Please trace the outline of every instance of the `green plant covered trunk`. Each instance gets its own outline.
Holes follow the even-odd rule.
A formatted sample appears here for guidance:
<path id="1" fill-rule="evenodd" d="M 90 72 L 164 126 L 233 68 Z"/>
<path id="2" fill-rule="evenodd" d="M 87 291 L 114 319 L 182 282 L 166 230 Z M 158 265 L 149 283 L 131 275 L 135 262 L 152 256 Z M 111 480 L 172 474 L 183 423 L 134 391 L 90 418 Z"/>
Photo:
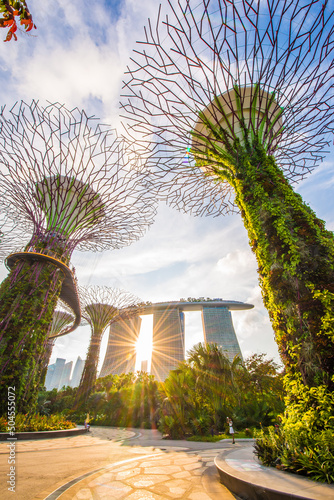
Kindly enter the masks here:
<path id="1" fill-rule="evenodd" d="M 41 388 L 45 386 L 45 381 L 47 373 L 48 368 L 50 361 L 53 349 L 56 340 L 55 338 L 49 339 L 51 338 L 47 338 L 44 344 L 42 355 L 40 356 L 38 361 L 39 365 L 38 369 L 40 374 L 40 386 Z"/>
<path id="2" fill-rule="evenodd" d="M 97 377 L 97 369 L 99 358 L 100 348 L 102 336 L 104 329 L 95 328 L 91 338 L 90 344 L 88 350 L 87 357 L 85 363 L 84 368 L 79 387 L 78 388 L 76 399 L 76 404 L 79 405 L 86 403 L 93 388 Z"/>
<path id="3" fill-rule="evenodd" d="M 64 274 L 52 264 L 46 263 L 19 261 L 13 268 L 0 287 L 0 414 L 7 413 L 8 387 L 15 387 L 16 411 L 26 413 L 32 411 L 36 402 L 41 374 L 39 368 L 46 339 L 60 292 Z"/>
<path id="4" fill-rule="evenodd" d="M 273 157 L 267 155 L 262 146 L 254 144 L 248 149 L 237 144 L 237 154 L 233 166 L 233 178 L 228 179 L 236 191 L 236 202 L 240 209 L 249 237 L 251 247 L 257 258 L 260 283 L 265 304 L 270 316 L 281 356 L 286 368 L 285 385 L 287 392 L 287 409 L 290 421 L 307 420 L 309 426 L 323 428 L 334 423 L 334 401 L 333 397 L 334 381 L 334 242 L 333 233 L 326 230 L 323 223 L 294 191 L 277 166 Z"/>

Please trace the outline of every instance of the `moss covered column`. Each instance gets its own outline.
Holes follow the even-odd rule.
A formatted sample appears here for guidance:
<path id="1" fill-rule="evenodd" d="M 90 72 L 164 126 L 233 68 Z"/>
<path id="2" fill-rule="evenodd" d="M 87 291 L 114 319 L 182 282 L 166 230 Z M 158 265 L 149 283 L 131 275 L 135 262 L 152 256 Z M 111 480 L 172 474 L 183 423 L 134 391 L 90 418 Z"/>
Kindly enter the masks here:
<path id="1" fill-rule="evenodd" d="M 26 261 L 20 261 L 15 264 L 8 277 L 2 282 L 0 290 L 0 413 L 7 413 L 7 392 L 9 386 L 15 387 L 16 401 L 16 410 L 25 413 L 32 411 L 36 401 L 40 376 L 38 359 L 42 356 L 46 337 L 50 327 L 64 277 L 62 272 L 53 264 L 38 262 L 30 263 Z"/>
<path id="2" fill-rule="evenodd" d="M 95 328 L 92 334 L 88 350 L 85 364 L 84 369 L 78 389 L 76 399 L 76 404 L 80 405 L 87 403 L 89 396 L 93 389 L 97 376 L 97 370 L 99 358 L 100 348 L 103 333 L 105 328 Z"/>
<path id="3" fill-rule="evenodd" d="M 236 144 L 233 164 L 228 167 L 234 171 L 228 180 L 234 187 L 236 194 L 236 202 L 239 207 L 249 238 L 251 247 L 257 258 L 260 284 L 265 305 L 269 313 L 278 345 L 286 370 L 285 383 L 287 391 L 288 411 L 291 419 L 307 418 L 311 426 L 317 425 L 321 428 L 330 424 L 330 416 L 334 417 L 334 242 L 333 233 L 326 230 L 323 223 L 294 191 L 277 166 L 273 157 L 267 155 L 263 147 L 255 141 L 251 146 L 243 146 Z M 217 174 L 226 177 L 217 170 Z"/>

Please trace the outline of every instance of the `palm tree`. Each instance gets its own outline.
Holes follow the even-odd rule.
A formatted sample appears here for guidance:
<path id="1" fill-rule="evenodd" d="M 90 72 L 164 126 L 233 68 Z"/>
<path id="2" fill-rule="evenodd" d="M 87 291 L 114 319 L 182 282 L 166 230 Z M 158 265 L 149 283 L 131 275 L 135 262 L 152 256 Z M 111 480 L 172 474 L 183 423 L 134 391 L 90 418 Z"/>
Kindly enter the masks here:
<path id="1" fill-rule="evenodd" d="M 200 392 L 207 401 L 208 399 L 212 407 L 214 423 L 217 428 L 221 425 L 220 419 L 225 419 L 228 413 L 230 413 L 234 405 L 237 393 L 237 386 L 235 378 L 235 373 L 241 362 L 240 358 L 236 357 L 231 363 L 219 347 L 215 344 L 203 344 L 199 343 L 192 348 L 188 353 L 188 363 L 193 370 L 196 381 L 196 391 Z"/>

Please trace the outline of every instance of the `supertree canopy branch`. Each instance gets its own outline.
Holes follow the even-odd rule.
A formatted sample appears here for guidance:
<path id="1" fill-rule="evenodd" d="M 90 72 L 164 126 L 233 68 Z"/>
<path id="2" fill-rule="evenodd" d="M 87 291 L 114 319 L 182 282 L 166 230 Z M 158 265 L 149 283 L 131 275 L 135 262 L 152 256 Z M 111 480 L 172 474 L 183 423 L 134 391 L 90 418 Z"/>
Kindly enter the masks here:
<path id="1" fill-rule="evenodd" d="M 41 354 L 58 298 L 69 295 L 63 292 L 65 287 L 70 290 L 68 280 L 72 281 L 72 290 L 75 294 L 75 279 L 69 267 L 70 258 L 74 249 L 95 251 L 122 247 L 141 237 L 152 222 L 155 214 L 155 201 L 145 185 L 147 181 L 143 165 L 133 148 L 117 137 L 115 132 L 77 109 L 70 111 L 60 104 L 54 104 L 43 107 L 34 101 L 29 105 L 22 102 L 9 111 L 4 108 L 0 111 L 0 157 L 1 169 L 0 184 L 2 209 L 10 219 L 19 221 L 31 239 L 24 249 L 7 259 L 10 274 L 0 287 L 0 371 L 4 391 L 8 385 L 15 385 L 18 410 L 31 409 L 37 386 L 36 380 L 27 381 L 32 373 L 37 373 L 34 362 Z M 31 387 L 31 395 L 27 395 L 27 387 Z M 76 317 L 80 319 L 77 306 Z"/>
<path id="2" fill-rule="evenodd" d="M 196 166 L 194 155 L 201 147 L 201 134 L 214 149 L 213 130 L 209 137 L 196 127 L 203 112 L 207 109 L 207 117 L 216 127 L 221 122 L 223 109 L 234 121 L 239 121 L 245 107 L 254 109 L 255 104 L 266 100 L 265 96 L 270 96 L 276 109 L 271 110 L 282 120 L 279 129 L 271 130 L 265 109 L 246 124 L 247 128 L 253 135 L 256 130 L 262 134 L 268 154 L 275 154 L 276 161 L 288 179 L 298 180 L 319 163 L 327 151 L 330 142 L 327 134 L 333 131 L 333 97 L 331 92 L 333 63 L 333 13 L 326 3 L 281 0 L 274 0 L 257 2 L 213 0 L 196 4 L 191 1 L 168 2 L 170 8 L 165 20 L 160 12 L 155 28 L 149 21 L 145 42 L 140 42 L 129 70 L 122 100 L 127 132 L 154 153 L 153 158 L 159 178 L 168 180 L 174 175 L 169 187 L 169 201 L 176 206 L 202 214 L 206 204 L 210 214 L 229 210 L 233 191 L 227 183 L 207 182 L 209 197 L 203 200 L 203 177 Z M 236 87 L 240 102 L 239 117 L 233 107 Z M 226 135 L 232 142 L 236 135 L 232 128 L 227 128 Z M 198 193 L 194 186 L 196 176 L 198 180 Z M 216 202 L 220 195 L 226 202 Z M 216 203 L 215 211 L 211 206 L 214 199 Z"/>
<path id="3" fill-rule="evenodd" d="M 29 241 L 29 237 L 16 221 L 11 220 L 2 210 L 0 205 L 0 264 L 11 253 L 21 247 Z"/>
<path id="4" fill-rule="evenodd" d="M 86 402 L 94 386 L 96 380 L 101 341 L 103 333 L 110 323 L 118 319 L 126 311 L 127 315 L 137 313 L 141 300 L 132 294 L 124 290 L 106 287 L 94 286 L 90 287 L 80 287 L 80 295 L 82 303 L 83 317 L 91 326 L 91 339 L 83 372 L 77 394 L 76 401 L 78 405 Z"/>
<path id="5" fill-rule="evenodd" d="M 281 354 L 285 364 L 289 420 L 297 425 L 310 416 L 307 426 L 323 428 L 330 425 L 329 415 L 334 416 L 334 348 L 332 319 L 334 312 L 334 240 L 332 234 L 293 190 L 289 182 L 300 180 L 321 162 L 327 151 L 334 131 L 333 59 L 334 39 L 334 14 L 328 2 L 296 0 L 241 1 L 215 0 L 168 2 L 169 10 L 167 17 L 162 18 L 161 9 L 155 28 L 150 22 L 129 69 L 122 104 L 128 132 L 146 152 L 152 170 L 160 184 L 158 195 L 168 197 L 172 205 L 201 214 L 207 205 L 209 214 L 228 211 L 232 195 L 244 221 L 252 248 L 257 258 L 264 301 L 270 315 Z M 203 198 L 202 182 L 207 182 L 210 198 Z M 322 418 L 315 418 L 312 407 L 323 408 Z M 194 195 L 194 178 L 200 179 L 199 189 Z M 220 196 L 226 201 L 219 204 L 211 205 Z"/>

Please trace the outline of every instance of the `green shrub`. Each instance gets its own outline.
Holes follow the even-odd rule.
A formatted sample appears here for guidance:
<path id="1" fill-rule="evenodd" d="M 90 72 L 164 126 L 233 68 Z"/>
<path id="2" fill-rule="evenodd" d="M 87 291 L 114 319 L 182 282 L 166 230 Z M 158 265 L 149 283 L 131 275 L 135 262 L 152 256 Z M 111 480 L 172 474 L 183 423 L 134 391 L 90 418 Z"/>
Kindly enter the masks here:
<path id="1" fill-rule="evenodd" d="M 326 430 L 319 432 L 311 432 L 304 430 L 288 427 L 278 431 L 271 427 L 263 431 L 258 432 L 255 448 L 255 453 L 264 465 L 277 467 L 279 469 L 304 475 L 316 481 L 330 483 L 334 483 L 334 447 L 333 434 L 332 430 Z"/>
<path id="2" fill-rule="evenodd" d="M 45 431 L 50 431 L 68 429 L 75 428 L 75 424 L 71 421 L 66 419 L 63 415 L 57 414 L 48 416 L 35 414 L 37 415 L 30 416 L 19 413 L 15 417 L 15 432 Z M 0 417 L 0 432 L 8 432 L 8 420 L 4 417 Z"/>

